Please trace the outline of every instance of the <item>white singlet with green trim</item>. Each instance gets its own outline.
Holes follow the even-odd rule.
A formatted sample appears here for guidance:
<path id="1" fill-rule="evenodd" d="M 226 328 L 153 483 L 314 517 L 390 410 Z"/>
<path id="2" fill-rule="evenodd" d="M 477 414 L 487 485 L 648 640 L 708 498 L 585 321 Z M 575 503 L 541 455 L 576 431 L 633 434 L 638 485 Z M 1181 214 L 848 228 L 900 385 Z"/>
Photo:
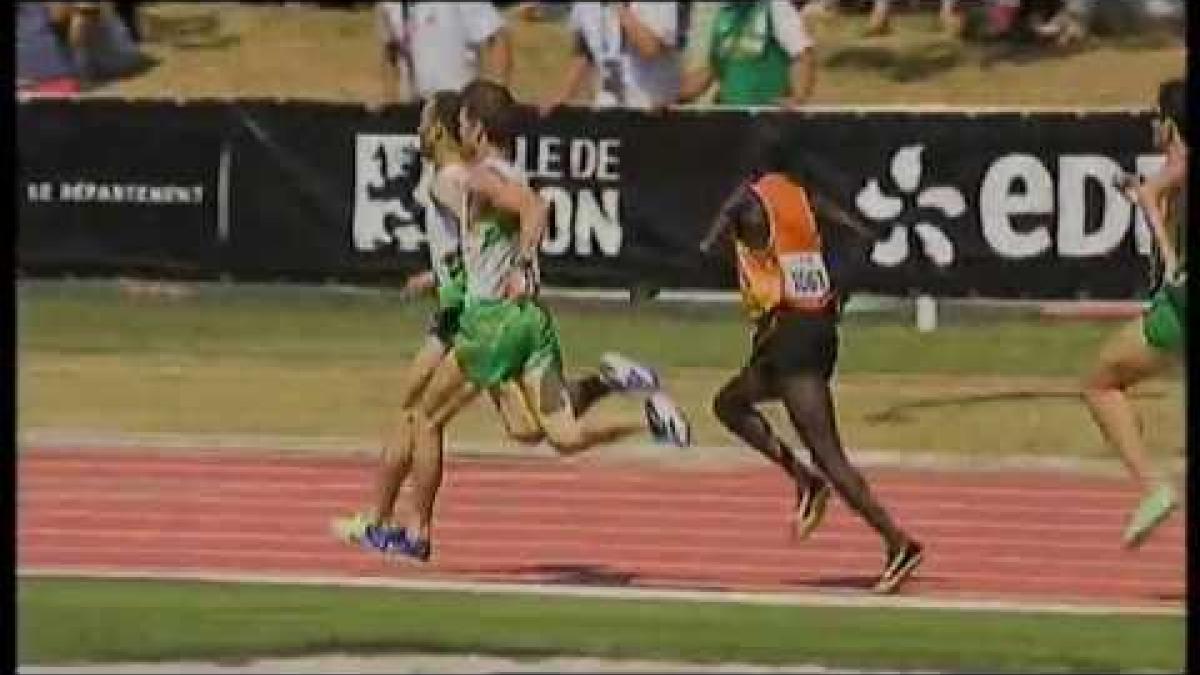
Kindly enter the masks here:
<path id="1" fill-rule="evenodd" d="M 467 299 L 501 299 L 506 280 L 514 269 L 519 246 L 520 229 L 519 214 L 505 211 L 483 204 L 468 191 L 467 195 L 466 212 L 471 221 L 463 236 L 463 251 L 467 283 Z M 481 161 L 481 166 L 494 171 L 504 178 L 528 185 L 525 173 L 518 167 L 498 157 L 489 157 Z M 528 281 L 536 291 L 540 278 L 536 254 Z"/>
<path id="2" fill-rule="evenodd" d="M 461 241 L 461 226 L 457 214 L 438 200 L 434 192 L 433 186 L 438 179 L 448 179 L 463 182 L 465 191 L 466 167 L 460 160 L 431 171 L 432 178 L 426 189 L 419 197 L 426 208 L 425 215 L 425 227 L 432 267 L 438 288 L 464 284 L 462 264 Z"/>

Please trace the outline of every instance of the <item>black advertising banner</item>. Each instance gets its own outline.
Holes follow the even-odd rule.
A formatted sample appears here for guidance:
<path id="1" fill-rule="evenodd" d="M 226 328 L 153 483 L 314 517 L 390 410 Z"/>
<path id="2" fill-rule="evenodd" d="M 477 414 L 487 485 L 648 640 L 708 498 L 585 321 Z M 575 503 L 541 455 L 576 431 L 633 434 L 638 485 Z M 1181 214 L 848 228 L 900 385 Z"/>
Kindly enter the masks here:
<path id="1" fill-rule="evenodd" d="M 225 106 L 213 104 L 175 104 L 99 101 L 80 105 L 44 101 L 19 104 L 17 108 L 17 139 L 18 265 L 24 272 L 77 273 L 163 273 L 185 277 L 207 277 L 215 271 L 219 233 L 217 229 L 217 183 L 222 146 L 226 139 Z"/>
<path id="2" fill-rule="evenodd" d="M 812 190 L 832 200 L 873 234 L 871 240 L 826 223 L 829 266 L 851 289 L 882 293 L 1013 298 L 1131 298 L 1143 296 L 1150 276 L 1151 238 L 1143 217 L 1111 184 L 1119 172 L 1152 173 L 1163 161 L 1151 148 L 1149 113 L 794 112 L 688 111 L 657 113 L 563 109 L 544 119 L 530 112 L 522 120 L 514 159 L 552 210 L 542 247 L 544 276 L 550 285 L 622 288 L 648 284 L 669 288 L 729 289 L 736 283 L 729 259 L 701 257 L 695 248 L 727 193 L 744 178 L 755 125 L 765 118 L 785 128 L 791 173 Z M 245 279 L 395 281 L 426 266 L 418 191 L 423 171 L 417 148 L 415 105 L 371 113 L 359 106 L 248 101 L 189 105 L 103 102 L 22 104 L 19 119 L 20 264 L 26 273 L 52 272 L 62 265 L 104 270 L 137 268 L 165 274 L 188 268 Z M 198 201 L 188 207 L 116 199 L 62 200 L 63 186 L 82 179 L 100 184 L 193 185 Z"/>

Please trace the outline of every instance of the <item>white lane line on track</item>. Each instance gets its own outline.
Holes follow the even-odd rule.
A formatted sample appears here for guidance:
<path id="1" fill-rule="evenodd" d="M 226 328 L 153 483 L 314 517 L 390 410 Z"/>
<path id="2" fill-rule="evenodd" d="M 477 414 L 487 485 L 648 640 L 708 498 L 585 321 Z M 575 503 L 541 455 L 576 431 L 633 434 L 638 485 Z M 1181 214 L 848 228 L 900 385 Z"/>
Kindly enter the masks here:
<path id="1" fill-rule="evenodd" d="M 142 477 L 133 473 L 123 476 L 70 477 L 18 476 L 18 489 L 99 488 L 127 489 L 142 484 L 160 488 L 194 486 L 202 486 L 206 489 L 295 491 L 310 494 L 315 490 L 330 492 L 364 490 L 364 480 L 326 480 L 317 485 L 313 481 L 255 478 L 244 474 L 230 478 L 182 477 L 172 474 L 163 477 L 150 475 Z M 935 495 L 939 498 L 962 497 L 984 498 L 993 497 L 1014 500 L 1029 498 L 1076 500 L 1134 500 L 1138 493 L 1134 490 L 1035 488 L 976 485 L 928 485 L 896 484 L 884 479 L 873 481 L 878 491 L 887 495 L 904 496 Z M 524 483 L 519 487 L 523 493 L 549 497 L 576 496 L 581 493 L 628 498 L 654 499 L 691 497 L 709 499 L 716 490 L 698 489 L 686 492 L 668 493 L 649 490 L 631 490 L 626 482 L 614 490 L 592 485 L 558 487 Z M 475 491 L 512 491 L 517 480 L 511 476 L 496 476 L 481 480 L 449 479 L 443 487 L 468 489 Z M 720 495 L 721 500 L 758 502 L 769 499 L 771 495 L 749 496 L 725 493 Z M 753 482 L 750 487 L 769 487 L 766 483 Z M 686 485 L 687 481 L 681 478 L 680 485 Z M 582 479 L 573 482 L 587 482 Z"/>
<path id="2" fill-rule="evenodd" d="M 686 570 L 689 575 L 712 576 L 718 571 L 722 574 L 760 574 L 784 578 L 795 573 L 797 564 L 821 562 L 843 564 L 861 563 L 874 567 L 880 556 L 862 551 L 825 550 L 809 555 L 800 554 L 764 556 L 768 562 L 721 561 L 712 557 L 691 557 L 684 562 L 657 554 L 681 554 L 694 549 L 687 547 L 624 546 L 605 551 L 606 564 L 619 564 L 627 560 L 640 559 L 638 570 L 650 577 L 664 569 Z M 221 546 L 211 543 L 189 546 L 138 546 L 132 543 L 115 540 L 90 543 L 76 540 L 71 544 L 36 543 L 20 546 L 19 556 L 53 553 L 58 560 L 90 554 L 126 556 L 151 555 L 173 560 L 203 556 L 233 558 L 259 562 L 275 560 L 323 561 L 334 564 L 348 561 L 346 552 L 331 550 L 282 550 L 282 543 L 274 548 L 248 548 L 244 540 L 233 546 Z M 1005 579 L 1027 584 L 1033 574 L 1039 584 L 1053 577 L 1066 585 L 1077 583 L 1080 575 L 1108 573 L 1104 582 L 1108 586 L 1142 588 L 1147 580 L 1114 578 L 1114 565 L 1108 561 L 1059 563 L 1011 556 L 988 556 L 987 560 L 942 557 L 928 570 L 939 578 L 996 580 Z M 545 565 L 549 559 L 563 557 L 592 559 L 597 556 L 594 547 L 580 545 L 551 547 L 534 545 L 518 547 L 503 543 L 483 542 L 456 542 L 441 549 L 451 561 L 460 556 L 476 556 L 482 561 L 518 558 L 526 564 Z M 1183 565 L 1141 563 L 1135 569 L 1144 576 L 1155 575 L 1150 581 L 1162 583 L 1184 580 Z M 976 575 L 970 571 L 983 566 L 1002 566 L 1010 569 Z M 694 546 L 695 553 L 712 553 L 709 549 Z M 250 542 L 262 542 L 262 537 L 247 537 Z M 646 573 L 647 566 L 655 571 Z"/>
<path id="3" fill-rule="evenodd" d="M 625 600 L 649 600 L 728 603 L 782 606 L 853 607 L 1072 614 L 1077 615 L 1105 615 L 1184 616 L 1184 608 L 1171 606 L 1139 606 L 1108 604 L 1054 603 L 984 599 L 938 598 L 897 595 L 878 596 L 857 591 L 836 592 L 752 592 L 709 590 L 703 591 L 668 589 L 623 588 L 527 583 L 479 582 L 391 578 L 231 573 L 212 571 L 166 571 L 59 566 L 22 567 L 17 568 L 17 575 L 23 577 L 73 577 L 302 585 L 455 592 L 483 594 L 532 594 L 544 596 Z"/>
<path id="4" fill-rule="evenodd" d="M 323 527 L 332 513 L 344 504 L 338 501 L 310 504 L 282 504 L 249 516 L 242 504 L 232 505 L 213 499 L 207 503 L 223 503 L 229 509 L 215 513 L 197 508 L 192 512 L 177 508 L 169 511 L 125 511 L 110 513 L 96 509 L 97 500 L 72 500 L 89 505 L 81 508 L 56 506 L 46 503 L 18 505 L 18 509 L 29 508 L 28 520 L 40 522 L 64 520 L 76 525 L 135 523 L 139 524 L 164 523 L 174 526 L 198 524 L 211 529 L 278 529 L 278 517 L 270 513 L 279 508 L 287 508 L 292 516 L 298 516 L 304 524 L 286 529 L 295 533 Z M 734 539 L 749 532 L 756 535 L 785 531 L 787 510 L 737 513 L 694 511 L 656 516 L 654 524 L 638 525 L 632 522 L 644 514 L 641 509 L 607 510 L 599 519 L 623 524 L 616 528 L 588 524 L 587 533 L 601 534 L 609 531 L 631 535 L 679 534 Z M 1112 552 L 1111 542 L 1094 544 L 1043 538 L 1054 534 L 1077 535 L 1081 533 L 1105 536 L 1115 534 L 1121 524 L 1115 516 L 1110 523 L 1098 525 L 1072 522 L 1051 525 L 1031 523 L 1015 528 L 1008 524 L 980 523 L 973 520 L 914 517 L 907 512 L 906 521 L 919 526 L 922 531 L 938 530 L 941 540 L 943 530 L 955 530 L 1017 532 L 1028 536 L 1021 538 L 987 536 L 986 541 L 1004 545 L 1032 543 L 1047 549 L 1060 548 Z M 519 530 L 579 532 L 581 523 L 589 521 L 572 508 L 535 506 L 526 508 L 509 505 L 455 505 L 441 511 L 440 531 L 493 530 L 497 527 L 489 524 L 473 525 L 469 521 L 486 515 L 507 521 L 501 527 L 506 530 Z M 835 511 L 827 515 L 829 523 L 848 524 L 856 521 L 850 513 Z M 843 534 L 822 529 L 822 541 L 841 539 Z M 864 533 L 846 533 L 846 541 L 874 539 Z M 1182 525 L 1167 523 L 1162 531 L 1182 535 Z M 715 524 L 738 526 L 735 532 L 723 533 L 712 529 Z M 571 523 L 553 523 L 552 516 L 568 517 Z M 695 520 L 703 520 L 706 527 L 696 527 Z"/>
<path id="5" fill-rule="evenodd" d="M 699 552 L 712 550 L 714 546 L 737 548 L 742 553 L 769 552 L 783 554 L 812 550 L 785 545 L 783 523 L 776 528 L 748 532 L 715 533 L 694 527 L 687 529 L 625 525 L 605 527 L 509 523 L 499 526 L 447 521 L 439 525 L 440 540 L 457 544 L 469 541 L 476 544 L 478 534 L 549 546 L 591 546 L 600 541 L 621 542 L 620 547 L 652 548 L 656 551 Z M 155 519 L 151 514 L 129 515 L 138 525 L 118 525 L 97 516 L 84 514 L 68 523 L 47 523 L 35 517 L 18 525 L 20 537 L 146 540 L 156 539 L 243 540 L 254 543 L 300 546 L 327 543 L 327 521 L 315 520 L 301 527 L 273 528 L 268 519 L 257 522 L 257 527 L 246 527 L 246 521 L 233 518 L 205 518 L 200 514 L 194 519 L 205 523 L 203 528 L 190 527 L 172 518 Z M 1115 529 L 1105 532 L 1114 537 L 1091 541 L 1047 541 L 1035 538 L 961 536 L 931 532 L 927 524 L 920 524 L 926 543 L 943 550 L 980 551 L 1006 549 L 1009 555 L 986 554 L 989 560 L 1029 560 L 1048 559 L 1051 564 L 1061 564 L 1059 556 L 1080 556 L 1069 563 L 1082 566 L 1119 564 L 1148 569 L 1164 566 L 1177 571 L 1183 564 L 1183 551 L 1171 556 L 1171 562 L 1145 556 L 1131 557 L 1115 545 Z M 816 546 L 871 546 L 878 539 L 867 532 L 849 534 L 827 530 L 812 540 Z M 975 556 L 950 553 L 949 557 L 958 558 Z M 646 539 L 676 543 L 646 543 Z"/>
<path id="6" fill-rule="evenodd" d="M 292 447 L 265 442 L 230 445 L 201 441 L 180 444 L 130 441 L 126 443 L 31 444 L 19 443 L 21 458 L 61 462 L 76 461 L 101 461 L 104 456 L 133 460 L 140 459 L 209 462 L 222 459 L 351 465 L 377 459 L 379 451 L 378 445 L 360 444 L 353 448 L 326 448 L 318 439 Z M 446 453 L 454 462 L 540 466 L 547 461 L 619 469 L 630 465 L 645 464 L 682 468 L 700 473 L 711 470 L 754 470 L 762 467 L 757 454 L 745 446 L 693 446 L 683 449 L 654 444 L 624 442 L 611 452 L 564 459 L 545 444 L 533 448 L 495 443 L 450 442 Z M 857 465 L 896 470 L 928 470 L 985 475 L 996 471 L 1069 476 L 1074 473 L 1124 476 L 1117 458 L 1032 455 L 961 455 L 943 452 L 847 449 Z M 1166 458 L 1171 464 L 1182 466 L 1182 458 Z"/>
<path id="7" fill-rule="evenodd" d="M 22 453 L 63 453 L 112 451 L 185 453 L 204 457 L 272 453 L 282 459 L 319 459 L 338 453 L 334 458 L 372 457 L 378 454 L 378 441 L 364 438 L 331 438 L 193 434 L 119 434 L 111 432 L 32 430 L 21 433 L 18 443 Z M 1124 476 L 1119 461 L 1110 457 L 1098 458 L 1031 455 L 979 456 L 909 450 L 848 449 L 856 465 L 867 467 L 984 473 L 996 471 L 1023 471 Z M 753 451 L 743 447 L 723 446 L 694 446 L 681 453 L 659 445 L 623 443 L 620 449 L 652 463 L 657 456 L 669 462 L 694 463 L 699 470 L 707 459 L 731 460 L 743 466 L 752 466 Z M 503 443 L 451 442 L 447 452 L 466 462 L 476 457 L 500 460 L 537 461 L 557 457 L 553 451 L 543 445 L 535 448 L 511 447 Z M 628 458 L 620 454 L 612 456 L 596 456 L 588 460 L 600 465 L 619 466 Z M 1174 470 L 1181 470 L 1185 463 L 1179 457 L 1167 461 Z"/>
<path id="8" fill-rule="evenodd" d="M 1075 528 L 1083 524 L 1072 521 L 1062 522 L 1065 518 L 1087 519 L 1093 524 L 1098 517 L 1103 523 L 1123 524 L 1126 512 L 1119 508 L 1059 508 L 1055 505 L 997 505 L 988 503 L 936 500 L 907 500 L 894 505 L 895 512 L 908 520 L 944 524 L 956 524 L 949 521 L 928 518 L 927 513 L 964 515 L 974 514 L 993 519 L 1032 517 L 1056 519 L 1055 528 Z M 497 500 L 495 494 L 485 500 L 476 493 L 455 494 L 454 488 L 447 488 L 444 495 L 454 495 L 455 501 L 445 506 L 443 513 L 503 513 L 505 517 L 573 515 L 586 505 L 602 504 L 604 516 L 615 520 L 622 515 L 643 516 L 645 506 L 576 493 L 574 498 L 558 504 L 512 504 L 512 494 L 502 495 L 506 500 Z M 206 490 L 204 494 L 171 494 L 172 505 L 191 508 L 228 507 L 236 502 L 236 508 L 269 512 L 284 508 L 327 515 L 356 507 L 365 497 L 363 491 L 330 497 L 274 495 L 263 496 L 223 493 L 218 490 Z M 95 508 L 100 504 L 142 505 L 149 509 L 164 507 L 162 490 L 128 490 L 124 492 L 101 490 L 18 494 L 18 510 L 78 506 Z M 682 512 L 738 522 L 757 519 L 777 521 L 781 514 L 791 513 L 791 502 L 765 499 L 760 503 L 732 503 L 723 497 L 718 500 L 706 499 L 705 509 L 687 508 L 659 499 L 653 505 L 666 521 Z M 976 521 L 956 521 L 969 523 L 973 527 L 980 527 Z M 532 501 L 526 492 L 520 498 Z M 674 510 L 676 514 L 664 513 L 663 509 Z M 999 527 L 993 522 L 982 527 Z M 1173 524 L 1167 523 L 1164 528 L 1171 529 Z"/>
<path id="9" fill-rule="evenodd" d="M 110 453 L 94 450 L 80 454 L 65 450 L 29 450 L 19 456 L 20 463 L 40 468 L 66 470 L 110 469 L 116 465 L 135 465 L 158 469 L 179 467 L 201 471 L 238 471 L 246 468 L 265 471 L 358 471 L 372 466 L 376 456 L 335 456 L 282 454 L 268 450 L 239 452 L 212 450 L 179 451 L 117 450 Z M 750 459 L 716 463 L 690 462 L 663 465 L 648 457 L 637 463 L 605 461 L 583 457 L 565 458 L 555 456 L 450 456 L 448 462 L 460 469 L 499 470 L 508 475 L 554 476 L 576 473 L 581 469 L 606 473 L 648 473 L 663 476 L 682 473 L 702 480 L 727 476 L 734 479 L 776 474 L 771 468 Z M 1067 474 L 1051 469 L 1010 469 L 999 471 L 1059 482 L 1068 482 L 1074 479 L 1113 482 L 1111 477 Z M 997 471 L 980 471 L 971 464 L 950 462 L 952 467 L 930 473 L 937 479 L 956 474 L 968 480 L 995 480 Z M 912 467 L 897 463 L 873 465 L 879 471 L 908 473 L 930 469 L 928 461 Z M 729 453 L 730 449 L 720 448 L 712 452 Z M 871 465 L 859 461 L 855 456 L 856 464 Z"/>

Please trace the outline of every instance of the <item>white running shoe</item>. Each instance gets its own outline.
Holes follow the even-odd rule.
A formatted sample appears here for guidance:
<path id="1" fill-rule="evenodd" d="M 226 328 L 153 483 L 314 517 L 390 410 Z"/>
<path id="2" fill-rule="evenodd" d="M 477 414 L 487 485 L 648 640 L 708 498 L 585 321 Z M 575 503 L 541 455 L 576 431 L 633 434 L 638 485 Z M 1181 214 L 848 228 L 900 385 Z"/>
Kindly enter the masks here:
<path id="1" fill-rule="evenodd" d="M 618 353 L 608 352 L 601 357 L 600 374 L 604 381 L 615 390 L 621 392 L 653 392 L 659 389 L 660 381 L 657 373 L 650 367 L 632 360 Z"/>
<path id="2" fill-rule="evenodd" d="M 648 427 L 655 440 L 662 443 L 670 443 L 679 447 L 688 447 L 691 443 L 691 433 L 690 424 L 682 411 L 669 396 L 662 392 L 655 392 L 645 401 L 645 408 Z"/>

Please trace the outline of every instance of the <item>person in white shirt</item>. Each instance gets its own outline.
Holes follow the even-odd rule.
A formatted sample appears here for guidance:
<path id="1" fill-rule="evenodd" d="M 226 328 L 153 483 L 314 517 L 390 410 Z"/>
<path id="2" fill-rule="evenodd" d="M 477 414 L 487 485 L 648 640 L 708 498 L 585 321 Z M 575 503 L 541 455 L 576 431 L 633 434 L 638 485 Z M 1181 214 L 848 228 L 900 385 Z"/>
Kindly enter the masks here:
<path id="1" fill-rule="evenodd" d="M 683 35 L 687 27 L 681 24 L 681 2 L 578 2 L 573 4 L 568 22 L 574 36 L 574 50 L 561 86 L 541 107 L 543 114 L 573 99 L 589 74 L 596 78 L 594 105 L 600 107 L 661 108 L 676 102 L 680 85 Z"/>
<path id="2" fill-rule="evenodd" d="M 439 90 L 458 91 L 475 78 L 485 76 L 507 86 L 510 79 L 512 59 L 511 48 L 504 20 L 491 2 L 380 2 L 376 9 L 381 41 L 384 46 L 382 103 L 421 100 Z"/>

